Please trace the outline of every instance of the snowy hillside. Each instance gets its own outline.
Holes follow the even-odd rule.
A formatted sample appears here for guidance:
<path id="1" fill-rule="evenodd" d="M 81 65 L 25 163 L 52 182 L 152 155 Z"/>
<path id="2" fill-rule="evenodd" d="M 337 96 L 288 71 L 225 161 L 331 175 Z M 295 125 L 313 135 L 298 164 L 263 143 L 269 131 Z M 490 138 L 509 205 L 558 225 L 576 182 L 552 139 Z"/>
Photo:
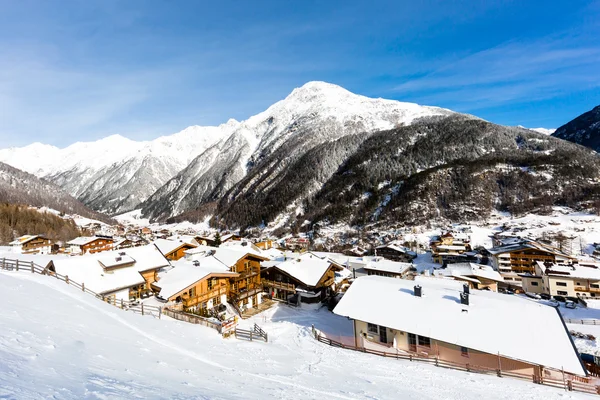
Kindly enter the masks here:
<path id="1" fill-rule="evenodd" d="M 455 114 L 449 110 L 390 100 L 374 99 L 354 94 L 338 86 L 322 82 L 309 82 L 300 88 L 294 89 L 291 94 L 262 112 L 240 123 L 232 133 L 201 154 L 143 204 L 143 215 L 153 218 L 163 218 L 175 215 L 196 207 L 202 203 L 219 200 L 231 187 L 253 171 L 264 177 L 274 176 L 287 165 L 318 146 L 349 135 L 360 134 L 366 137 L 370 133 L 409 124 L 419 118 Z"/>
<path id="2" fill-rule="evenodd" d="M 0 397 L 21 400 L 46 398 L 69 399 L 165 399 L 283 399 L 476 399 L 576 399 L 590 397 L 521 381 L 467 373 L 329 347 L 310 338 L 310 325 L 314 324 L 326 331 L 353 331 L 348 320 L 334 315 L 324 309 L 277 307 L 254 318 L 269 334 L 269 343 L 240 341 L 232 338 L 224 340 L 212 329 L 164 318 L 160 320 L 122 311 L 49 277 L 19 272 L 0 272 L 0 358 Z"/>
<path id="3" fill-rule="evenodd" d="M 70 194 L 96 210 L 112 213 L 129 210 L 146 198 L 183 168 L 196 156 L 221 138 L 227 135 L 238 123 L 231 119 L 229 122 L 217 127 L 205 127 L 193 126 L 173 135 L 163 137 L 147 142 L 136 142 L 118 135 L 114 135 L 95 142 L 79 142 L 62 149 L 37 143 L 21 148 L 12 148 L 0 150 L 0 160 L 57 184 Z"/>

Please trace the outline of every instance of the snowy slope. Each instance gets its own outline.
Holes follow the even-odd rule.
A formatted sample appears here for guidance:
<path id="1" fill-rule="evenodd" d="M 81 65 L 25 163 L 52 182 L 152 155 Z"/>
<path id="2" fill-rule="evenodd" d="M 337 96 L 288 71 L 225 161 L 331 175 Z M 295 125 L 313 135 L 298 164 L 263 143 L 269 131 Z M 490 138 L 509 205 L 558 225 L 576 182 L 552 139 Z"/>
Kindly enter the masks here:
<path id="1" fill-rule="evenodd" d="M 56 183 L 72 195 L 95 209 L 112 213 L 129 210 L 145 199 L 183 168 L 196 156 L 224 136 L 239 124 L 231 119 L 228 123 L 215 127 L 205 127 L 193 126 L 173 135 L 161 137 L 149 142 L 137 142 L 118 135 L 110 136 L 94 142 L 79 142 L 62 149 L 37 143 L 21 148 L 0 149 L 0 159 L 6 163 Z"/>
<path id="2" fill-rule="evenodd" d="M 310 82 L 294 90 L 291 94 L 262 112 L 242 122 L 232 133 L 201 154 L 143 204 L 143 214 L 152 218 L 162 218 L 175 215 L 196 207 L 202 203 L 219 200 L 232 186 L 246 176 L 250 170 L 286 145 L 285 150 L 268 165 L 262 165 L 259 173 L 271 175 L 316 146 L 353 134 L 366 134 L 412 123 L 417 118 L 455 114 L 449 110 L 390 100 L 374 99 L 354 94 L 338 86 L 323 82 Z"/>
<path id="3" fill-rule="evenodd" d="M 480 399 L 576 399 L 590 397 L 516 380 L 471 374 L 405 361 L 398 361 L 326 346 L 309 337 L 312 322 L 325 331 L 352 334 L 349 320 L 334 315 L 323 309 L 292 309 L 282 305 L 254 318 L 269 334 L 269 343 L 249 342 L 220 338 L 214 330 L 165 318 L 159 320 L 119 310 L 56 280 L 47 277 L 19 272 L 0 272 L 0 357 L 0 397 L 21 400 L 46 398 L 69 399 L 163 399 L 283 399 Z"/>

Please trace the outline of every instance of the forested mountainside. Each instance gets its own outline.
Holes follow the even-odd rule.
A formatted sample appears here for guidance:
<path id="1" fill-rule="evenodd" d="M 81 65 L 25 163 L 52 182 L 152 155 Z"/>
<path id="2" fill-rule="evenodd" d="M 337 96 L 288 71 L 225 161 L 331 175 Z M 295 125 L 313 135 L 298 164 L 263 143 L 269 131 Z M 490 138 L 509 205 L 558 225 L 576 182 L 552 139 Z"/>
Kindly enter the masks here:
<path id="1" fill-rule="evenodd" d="M 557 129 L 552 135 L 552 136 L 585 146 L 593 149 L 596 151 L 600 151 L 600 105 L 593 109 L 577 117 L 571 121 Z"/>
<path id="2" fill-rule="evenodd" d="M 80 202 L 63 191 L 60 187 L 6 164 L 0 162 L 0 203 L 8 203 L 28 205 L 38 207 L 47 207 L 68 214 L 76 214 L 85 217 L 110 223 L 112 220 L 106 216 L 91 210 Z"/>
<path id="3" fill-rule="evenodd" d="M 410 125 L 376 133 L 369 136 L 353 135 L 323 144 L 279 169 L 275 164 L 270 174 L 261 168 L 232 188 L 219 204 L 218 217 L 230 226 L 245 227 L 266 223 L 289 215 L 288 227 L 309 221 L 313 223 L 394 224 L 425 223 L 433 219 L 455 221 L 486 218 L 493 209 L 517 213 L 529 211 L 545 212 L 553 204 L 578 206 L 597 198 L 600 193 L 600 158 L 595 152 L 574 144 L 525 129 L 500 126 L 482 120 L 458 116 L 425 118 Z M 259 171 L 275 176 L 264 185 Z"/>
<path id="4" fill-rule="evenodd" d="M 12 204 L 0 204 L 0 245 L 6 245 L 18 237 L 28 234 L 41 234 L 53 240 L 60 240 L 65 242 L 79 236 L 81 232 L 72 219 L 63 219 L 62 217 L 46 212 L 40 212 L 35 209 L 31 209 L 27 206 Z"/>
<path id="5" fill-rule="evenodd" d="M 155 219 L 162 219 L 194 209 L 201 204 L 218 201 L 233 187 L 242 180 L 247 184 L 253 185 L 252 180 L 259 178 L 265 186 L 270 184 L 271 176 L 276 177 L 303 156 L 329 142 L 351 135 L 359 134 L 366 136 L 373 132 L 411 123 L 421 117 L 437 115 L 452 115 L 452 110 L 382 99 L 373 99 L 354 94 L 338 86 L 322 82 L 309 82 L 266 110 L 240 123 L 233 132 L 198 156 L 184 169 L 141 205 L 143 215 Z"/>

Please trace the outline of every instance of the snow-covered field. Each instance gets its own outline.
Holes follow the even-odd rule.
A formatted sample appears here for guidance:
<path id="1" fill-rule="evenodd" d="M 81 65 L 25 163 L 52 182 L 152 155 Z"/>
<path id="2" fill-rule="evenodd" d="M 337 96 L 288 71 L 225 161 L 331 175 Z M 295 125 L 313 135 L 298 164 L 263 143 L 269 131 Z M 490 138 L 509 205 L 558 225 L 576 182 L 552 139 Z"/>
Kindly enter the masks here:
<path id="1" fill-rule="evenodd" d="M 0 398 L 17 399 L 57 398 L 62 399 L 168 398 L 173 399 L 285 399 L 462 399 L 469 398 L 502 399 L 551 399 L 582 398 L 586 396 L 520 381 L 448 370 L 406 361 L 398 361 L 326 346 L 314 340 L 309 332 L 311 323 L 330 334 L 351 334 L 351 325 L 348 320 L 335 316 L 325 309 L 276 307 L 243 324 L 258 322 L 269 334 L 269 343 L 222 339 L 214 330 L 165 318 L 161 320 L 121 311 L 49 277 L 18 272 L 0 272 Z"/>

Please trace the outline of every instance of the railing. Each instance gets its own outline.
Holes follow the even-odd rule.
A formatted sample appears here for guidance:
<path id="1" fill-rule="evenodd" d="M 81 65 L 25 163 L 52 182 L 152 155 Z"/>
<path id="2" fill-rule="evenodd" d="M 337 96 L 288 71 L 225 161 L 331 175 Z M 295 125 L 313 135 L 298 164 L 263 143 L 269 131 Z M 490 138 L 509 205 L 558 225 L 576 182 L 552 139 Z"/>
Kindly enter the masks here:
<path id="1" fill-rule="evenodd" d="M 40 274 L 55 278 L 65 282 L 66 284 L 70 285 L 107 303 L 119 308 L 144 315 L 150 315 L 156 317 L 161 318 L 162 311 L 162 307 L 151 306 L 145 305 L 136 301 L 117 300 L 112 297 L 99 294 L 85 287 L 85 282 L 79 283 L 70 279 L 67 275 L 62 275 L 56 272 L 49 271 L 45 268 L 37 264 L 32 261 L 26 262 L 16 259 L 10 259 L 2 258 L 0 262 L 0 269 L 11 271 L 22 271 Z"/>
<path id="2" fill-rule="evenodd" d="M 239 338 L 252 341 L 256 339 L 265 340 L 263 341 L 268 342 L 268 337 L 267 333 L 263 330 L 255 323 L 252 330 L 241 329 L 236 327 L 235 332 L 236 338 Z"/>
<path id="3" fill-rule="evenodd" d="M 575 287 L 574 289 L 575 291 L 584 292 L 596 293 L 600 293 L 600 288 L 593 288 L 579 287 Z"/>
<path id="4" fill-rule="evenodd" d="M 582 392 L 590 394 L 600 394 L 600 387 L 588 382 L 590 378 L 575 376 L 567 374 L 563 371 L 557 371 L 560 375 L 562 372 L 562 379 L 551 378 L 534 374 L 528 374 L 504 370 L 499 362 L 499 368 L 492 368 L 465 363 L 465 364 L 442 360 L 437 357 L 431 357 L 410 353 L 392 352 L 377 350 L 370 348 L 361 347 L 332 340 L 321 334 L 313 325 L 312 330 L 313 337 L 320 342 L 330 346 L 362 352 L 390 358 L 421 362 L 431 364 L 440 367 L 476 373 L 497 375 L 499 377 L 509 377 L 526 380 L 535 383 L 563 389 L 569 391 L 573 391 Z"/>
<path id="5" fill-rule="evenodd" d="M 600 325 L 600 320 L 598 319 L 573 319 L 563 318 L 564 322 L 566 323 L 573 324 L 592 325 Z"/>
<path id="6" fill-rule="evenodd" d="M 191 307 L 197 305 L 203 301 L 208 300 L 213 297 L 218 296 L 223 294 L 227 294 L 227 290 L 226 287 L 220 287 L 207 293 L 197 296 L 190 297 L 189 295 L 182 295 L 182 300 L 185 307 Z"/>
<path id="7" fill-rule="evenodd" d="M 295 291 L 295 285 L 293 284 L 282 282 L 274 281 L 263 279 L 262 280 L 263 286 L 268 287 L 272 287 L 289 291 Z"/>
<path id="8" fill-rule="evenodd" d="M 199 316 L 183 312 L 174 311 L 168 308 L 163 308 L 163 314 L 172 318 L 182 321 L 194 324 L 198 324 L 212 328 L 216 330 L 220 333 L 222 327 L 220 323 L 216 323 L 208 320 Z"/>

